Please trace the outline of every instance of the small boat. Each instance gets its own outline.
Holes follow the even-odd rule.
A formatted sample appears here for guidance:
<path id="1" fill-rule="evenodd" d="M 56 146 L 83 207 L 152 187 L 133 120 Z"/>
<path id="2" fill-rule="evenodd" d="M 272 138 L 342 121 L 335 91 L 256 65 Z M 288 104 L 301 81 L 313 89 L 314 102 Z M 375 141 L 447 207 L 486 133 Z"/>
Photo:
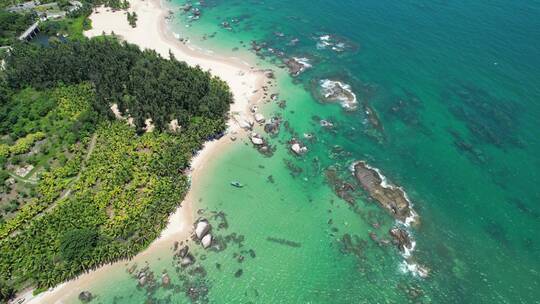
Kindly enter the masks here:
<path id="1" fill-rule="evenodd" d="M 242 188 L 244 185 L 237 181 L 232 181 L 230 184 L 235 187 L 240 188 Z"/>

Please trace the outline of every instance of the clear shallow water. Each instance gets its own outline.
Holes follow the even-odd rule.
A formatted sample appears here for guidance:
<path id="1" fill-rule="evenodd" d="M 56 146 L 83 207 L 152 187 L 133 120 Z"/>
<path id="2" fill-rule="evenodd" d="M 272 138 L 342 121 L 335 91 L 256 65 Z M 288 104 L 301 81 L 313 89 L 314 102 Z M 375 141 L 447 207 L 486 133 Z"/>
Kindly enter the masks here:
<path id="1" fill-rule="evenodd" d="M 213 174 L 201 182 L 206 190 L 200 193 L 201 216 L 209 217 L 216 228 L 224 219 L 212 216 L 223 211 L 227 225 L 215 233 L 229 242 L 222 252 L 196 252 L 201 271 L 178 271 L 169 251 L 149 263 L 156 274 L 167 268 L 175 286 L 148 291 L 137 287 L 137 282 L 126 274 L 111 284 L 89 287 L 103 303 L 130 303 L 150 299 L 154 302 L 190 302 L 185 292 L 187 281 L 209 292 L 197 302 L 224 303 L 451 303 L 536 303 L 540 297 L 539 185 L 540 151 L 538 131 L 540 127 L 540 18 L 540 4 L 530 1 L 478 1 L 474 3 L 437 1 L 269 1 L 205 1 L 201 19 L 184 27 L 188 15 L 176 14 L 171 27 L 195 44 L 222 53 L 249 57 L 250 40 L 262 41 L 289 56 L 308 57 L 314 66 L 293 80 L 280 68 L 277 74 L 280 98 L 288 101 L 284 111 L 272 103 L 265 107 L 266 113 L 278 113 L 291 126 L 271 141 L 277 152 L 268 159 L 247 144 L 240 144 L 211 163 Z M 378 246 L 369 238 L 369 231 L 384 239 L 395 221 L 358 190 L 355 208 L 336 196 L 324 175 L 330 166 L 345 180 L 353 181 L 348 168 L 354 160 L 366 160 L 407 191 L 422 221 L 412 232 L 417 243 L 414 259 L 431 270 L 428 278 L 422 279 L 400 269 L 403 259 L 394 246 Z M 320 79 L 332 78 L 350 84 L 361 106 L 357 112 L 344 112 L 338 104 L 324 104 L 312 97 Z M 309 154 L 299 158 L 288 152 L 287 140 L 307 132 L 314 133 L 316 139 L 308 144 Z M 316 47 L 325 33 L 351 46 L 341 53 Z M 367 103 L 378 115 L 382 128 L 373 128 L 361 107 Z M 281 65 L 281 61 L 265 50 L 262 66 Z M 337 126 L 332 132 L 320 127 L 319 118 L 329 119 Z M 247 184 L 239 190 L 228 186 L 232 179 Z M 234 30 L 222 29 L 220 23 L 227 20 Z M 298 37 L 298 44 L 289 43 Z"/>

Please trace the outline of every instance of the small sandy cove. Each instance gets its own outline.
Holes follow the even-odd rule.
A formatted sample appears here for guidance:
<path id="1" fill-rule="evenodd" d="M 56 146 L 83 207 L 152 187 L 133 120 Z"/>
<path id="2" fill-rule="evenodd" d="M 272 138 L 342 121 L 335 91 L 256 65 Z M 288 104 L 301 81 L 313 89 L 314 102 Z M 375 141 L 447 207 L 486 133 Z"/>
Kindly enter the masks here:
<path id="1" fill-rule="evenodd" d="M 262 72 L 237 58 L 222 58 L 215 54 L 210 55 L 182 43 L 175 38 L 168 29 L 164 19 L 169 10 L 162 7 L 158 0 L 130 0 L 130 12 L 136 12 L 138 17 L 137 26 L 133 29 L 127 22 L 126 11 L 115 11 L 102 7 L 95 10 L 91 15 L 92 29 L 84 33 L 89 37 L 93 37 L 114 32 L 119 38 L 130 43 L 136 44 L 143 49 L 153 49 L 165 58 L 169 58 L 169 51 L 179 60 L 184 61 L 193 66 L 198 65 L 204 70 L 208 70 L 228 83 L 234 96 L 234 102 L 231 106 L 231 119 L 229 123 L 229 132 L 243 132 L 237 122 L 251 118 L 250 107 L 262 98 L 262 87 L 267 79 Z M 129 261 L 141 265 L 158 251 L 169 250 L 175 241 L 187 240 L 190 236 L 196 216 L 195 201 L 194 193 L 197 193 L 197 181 L 204 172 L 205 165 L 218 153 L 222 153 L 233 143 L 227 135 L 219 140 L 207 143 L 202 151 L 193 159 L 191 168 L 192 186 L 181 205 L 170 218 L 168 225 L 159 238 L 152 243 L 150 247 Z M 76 298 L 80 292 L 86 290 L 92 282 L 105 282 L 111 279 L 111 275 L 120 272 L 125 272 L 126 260 L 104 266 L 33 297 L 31 289 L 19 296 L 14 303 L 21 299 L 25 299 L 24 303 L 68 303 Z"/>

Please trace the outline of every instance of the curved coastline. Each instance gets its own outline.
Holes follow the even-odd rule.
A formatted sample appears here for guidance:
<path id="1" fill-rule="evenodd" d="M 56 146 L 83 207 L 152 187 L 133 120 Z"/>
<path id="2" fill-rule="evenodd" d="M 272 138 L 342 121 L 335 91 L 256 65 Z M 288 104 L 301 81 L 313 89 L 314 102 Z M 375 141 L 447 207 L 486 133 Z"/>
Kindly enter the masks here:
<path id="1" fill-rule="evenodd" d="M 138 18 L 137 27 L 133 28 L 128 24 L 124 11 L 116 11 L 103 7 L 96 9 L 90 16 L 93 28 L 85 33 L 88 38 L 113 33 L 122 40 L 137 45 L 142 49 L 152 49 L 167 59 L 171 53 L 177 59 L 193 66 L 197 65 L 226 81 L 234 97 L 234 102 L 230 108 L 230 118 L 228 124 L 228 133 L 245 133 L 238 123 L 252 116 L 250 108 L 264 97 L 262 87 L 267 80 L 265 73 L 251 65 L 244 58 L 232 57 L 227 58 L 178 41 L 168 26 L 166 20 L 168 9 L 158 0 L 130 0 L 130 12 L 136 11 Z M 174 213 L 170 215 L 168 224 L 159 237 L 149 247 L 132 258 L 118 261 L 83 274 L 35 296 L 32 295 L 33 289 L 27 290 L 14 299 L 15 303 L 24 299 L 24 303 L 68 303 L 74 299 L 92 283 L 110 280 L 112 275 L 125 272 L 126 263 L 144 263 L 158 252 L 168 250 L 176 241 L 189 240 L 196 217 L 195 197 L 199 190 L 197 181 L 205 174 L 206 164 L 219 153 L 226 153 L 234 143 L 227 135 L 220 139 L 205 143 L 203 148 L 191 161 L 191 170 L 190 174 L 192 185 L 181 204 Z"/>

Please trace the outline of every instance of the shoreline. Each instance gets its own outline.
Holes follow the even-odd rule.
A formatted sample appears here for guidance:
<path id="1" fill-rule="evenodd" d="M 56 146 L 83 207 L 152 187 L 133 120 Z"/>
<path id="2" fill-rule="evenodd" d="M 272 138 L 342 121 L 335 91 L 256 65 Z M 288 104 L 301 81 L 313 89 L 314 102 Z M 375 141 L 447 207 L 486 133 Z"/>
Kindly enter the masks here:
<path id="1" fill-rule="evenodd" d="M 231 104 L 227 133 L 245 133 L 238 122 L 252 118 L 250 107 L 262 100 L 263 94 L 262 86 L 267 79 L 264 73 L 240 58 L 222 58 L 217 55 L 192 48 L 178 41 L 168 26 L 165 18 L 169 10 L 158 0 L 130 0 L 129 12 L 136 12 L 138 17 L 137 27 L 133 28 L 128 24 L 125 11 L 116 11 L 103 7 L 95 8 L 89 18 L 92 22 L 92 29 L 84 33 L 89 38 L 113 33 L 122 40 L 137 45 L 142 49 L 152 49 L 165 58 L 169 58 L 169 50 L 179 61 L 183 61 L 192 66 L 198 65 L 204 70 L 208 70 L 228 83 L 235 102 Z M 205 174 L 205 164 L 219 153 L 223 153 L 235 143 L 227 135 L 217 140 L 206 142 L 200 152 L 191 159 L 191 186 L 179 207 L 170 216 L 167 226 L 156 240 L 133 258 L 120 260 L 110 264 L 106 264 L 94 270 L 84 273 L 73 279 L 41 293 L 36 296 L 32 296 L 33 289 L 27 289 L 11 302 L 16 303 L 23 298 L 25 303 L 67 303 L 87 288 L 93 282 L 110 280 L 110 274 L 124 272 L 128 262 L 142 264 L 157 252 L 171 248 L 175 241 L 189 240 L 196 217 L 195 196 L 198 191 L 197 181 Z"/>

